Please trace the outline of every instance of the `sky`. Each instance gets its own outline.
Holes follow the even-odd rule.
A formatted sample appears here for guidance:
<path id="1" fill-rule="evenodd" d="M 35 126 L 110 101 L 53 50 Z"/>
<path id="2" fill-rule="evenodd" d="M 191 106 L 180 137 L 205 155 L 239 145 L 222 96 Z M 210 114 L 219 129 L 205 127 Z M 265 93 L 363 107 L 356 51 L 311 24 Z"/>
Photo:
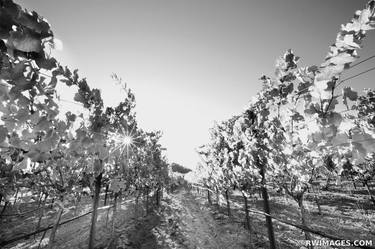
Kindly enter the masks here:
<path id="1" fill-rule="evenodd" d="M 210 129 L 216 121 L 221 121 L 241 112 L 251 98 L 261 87 L 260 77 L 265 74 L 270 76 L 274 74 L 275 60 L 290 48 L 301 57 L 300 65 L 319 65 L 327 54 L 329 45 L 333 44 L 340 25 L 348 22 L 356 10 L 364 8 L 366 0 L 331 0 L 327 1 L 297 0 L 146 0 L 65 0 L 14 0 L 27 10 L 34 10 L 48 20 L 56 37 L 63 42 L 63 50 L 55 53 L 62 64 L 74 68 L 78 68 L 81 76 L 86 77 L 91 87 L 100 89 L 106 105 L 113 106 L 120 102 L 124 95 L 114 83 L 110 76 L 114 72 L 125 81 L 135 94 L 137 103 L 136 111 L 140 127 L 149 130 L 162 130 L 164 135 L 161 141 L 162 145 L 167 148 L 167 154 L 170 162 L 176 162 L 193 169 L 200 159 L 194 150 L 199 146 L 208 142 Z M 360 89 L 367 87 L 374 87 L 375 72 L 373 71 L 344 84 Z M 365 58 L 375 54 L 375 34 L 370 32 L 359 55 Z M 351 76 L 375 65 L 375 59 L 346 72 L 342 78 Z"/>

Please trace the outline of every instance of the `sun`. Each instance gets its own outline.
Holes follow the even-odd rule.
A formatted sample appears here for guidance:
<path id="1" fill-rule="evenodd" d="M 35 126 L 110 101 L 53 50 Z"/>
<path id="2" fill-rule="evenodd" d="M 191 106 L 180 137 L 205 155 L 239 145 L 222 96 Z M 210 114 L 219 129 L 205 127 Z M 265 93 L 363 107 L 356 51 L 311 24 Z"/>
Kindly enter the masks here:
<path id="1" fill-rule="evenodd" d="M 133 137 L 128 135 L 125 135 L 123 138 L 123 144 L 127 146 L 129 146 L 133 144 Z"/>
<path id="2" fill-rule="evenodd" d="M 114 146 L 112 152 L 112 153 L 119 150 L 120 154 L 126 152 L 127 157 L 129 153 L 129 149 L 131 149 L 134 145 L 135 147 L 135 140 L 136 138 L 133 133 L 133 129 L 129 131 L 124 131 L 121 127 L 119 132 L 113 132 L 109 133 L 109 137 L 112 142 L 113 142 Z"/>

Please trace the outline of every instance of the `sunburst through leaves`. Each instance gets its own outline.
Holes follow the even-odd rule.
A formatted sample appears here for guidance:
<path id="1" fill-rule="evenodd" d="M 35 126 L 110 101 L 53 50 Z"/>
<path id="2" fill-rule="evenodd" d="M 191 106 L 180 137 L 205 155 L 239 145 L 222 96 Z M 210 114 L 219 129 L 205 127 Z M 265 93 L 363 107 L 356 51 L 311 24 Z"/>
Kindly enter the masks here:
<path id="1" fill-rule="evenodd" d="M 123 154 L 125 150 L 128 155 L 129 152 L 129 148 L 131 148 L 136 145 L 136 140 L 138 136 L 137 137 L 135 133 L 132 128 L 130 131 L 126 130 L 123 130 L 121 127 L 120 132 L 110 132 L 109 135 L 110 140 L 114 143 L 115 146 L 111 152 L 112 153 L 119 150 L 120 154 Z"/>

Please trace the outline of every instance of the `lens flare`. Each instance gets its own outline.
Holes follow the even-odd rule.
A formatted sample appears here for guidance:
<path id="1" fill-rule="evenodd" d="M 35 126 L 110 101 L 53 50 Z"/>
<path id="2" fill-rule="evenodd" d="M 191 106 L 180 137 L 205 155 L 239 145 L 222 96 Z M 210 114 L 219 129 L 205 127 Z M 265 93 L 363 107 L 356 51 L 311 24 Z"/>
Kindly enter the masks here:
<path id="1" fill-rule="evenodd" d="M 133 144 L 133 138 L 131 136 L 127 135 L 126 134 L 123 138 L 123 141 L 124 145 L 128 145 L 126 146 Z"/>
<path id="2" fill-rule="evenodd" d="M 121 128 L 119 132 L 110 132 L 109 135 L 111 142 L 114 146 L 111 152 L 112 153 L 116 152 L 116 151 L 122 155 L 125 151 L 127 156 L 129 153 L 129 149 L 131 150 L 134 145 L 135 147 L 136 139 L 138 137 L 134 137 L 133 130 L 127 131 L 122 130 Z"/>

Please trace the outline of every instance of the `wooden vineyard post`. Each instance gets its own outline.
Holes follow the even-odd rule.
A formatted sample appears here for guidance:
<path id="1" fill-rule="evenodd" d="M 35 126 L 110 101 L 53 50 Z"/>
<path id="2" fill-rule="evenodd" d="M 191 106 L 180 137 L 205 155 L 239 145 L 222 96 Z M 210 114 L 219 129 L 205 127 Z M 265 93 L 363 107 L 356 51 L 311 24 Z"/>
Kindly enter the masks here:
<path id="1" fill-rule="evenodd" d="M 209 205 L 212 205 L 211 194 L 209 189 L 207 189 L 207 196 Z"/>
<path id="2" fill-rule="evenodd" d="M 74 211 L 74 216 L 76 216 L 78 212 L 78 206 L 80 202 L 81 198 L 81 193 L 78 193 L 75 200 L 74 201 L 75 205 L 74 203 L 75 206 Z"/>
<path id="3" fill-rule="evenodd" d="M 263 199 L 264 207 L 264 211 L 266 214 L 266 223 L 268 231 L 268 235 L 270 244 L 270 249 L 276 249 L 276 244 L 273 227 L 271 215 L 270 217 L 270 210 L 268 192 L 265 183 L 266 183 L 264 165 L 261 165 L 260 172 L 262 179 L 262 184 L 261 188 Z"/>
<path id="4" fill-rule="evenodd" d="M 117 203 L 118 193 L 115 193 L 114 196 L 113 214 L 112 215 L 112 223 L 111 238 L 114 238 L 115 232 L 115 220 L 117 209 Z"/>
<path id="5" fill-rule="evenodd" d="M 252 239 L 251 232 L 252 232 L 250 220 L 249 211 L 248 203 L 248 199 L 245 193 L 245 191 L 241 190 L 244 201 L 244 206 L 246 218 L 246 227 L 249 231 L 249 238 L 250 244 L 250 248 L 252 248 Z"/>
<path id="6" fill-rule="evenodd" d="M 375 199 L 371 192 L 370 188 L 367 181 L 365 181 L 364 183 L 364 187 L 365 186 L 371 201 L 372 201 L 375 206 Z"/>
<path id="7" fill-rule="evenodd" d="M 48 249 L 52 249 L 55 241 L 55 238 L 59 223 L 61 219 L 61 217 L 63 213 L 64 208 L 62 203 L 58 202 L 54 202 L 59 206 L 59 212 L 58 210 L 57 218 L 51 232 L 49 240 Z"/>
<path id="8" fill-rule="evenodd" d="M 6 200 L 4 204 L 4 206 L 0 214 L 0 218 L 2 216 L 6 209 L 9 203 L 10 202 Z"/>
<path id="9" fill-rule="evenodd" d="M 139 213 L 139 200 L 141 197 L 141 190 L 138 190 L 137 193 L 136 197 L 135 210 L 136 217 L 138 217 Z"/>
<path id="10" fill-rule="evenodd" d="M 249 230 L 251 230 L 250 220 L 248 206 L 248 201 L 247 197 L 244 192 L 245 191 L 241 191 L 242 193 L 242 194 L 244 201 L 244 206 L 246 218 L 246 228 Z"/>
<path id="11" fill-rule="evenodd" d="M 217 188 L 216 191 L 216 198 L 217 206 L 220 206 L 220 194 Z"/>
<path id="12" fill-rule="evenodd" d="M 105 190 L 105 192 L 104 205 L 105 207 L 107 203 L 108 193 L 109 188 L 109 184 L 107 184 Z"/>
<path id="13" fill-rule="evenodd" d="M 319 202 L 319 199 L 317 194 L 315 194 L 315 201 L 317 205 L 318 209 L 318 214 L 321 215 L 322 213 L 321 206 Z"/>
<path id="14" fill-rule="evenodd" d="M 95 235 L 96 229 L 95 224 L 96 226 L 98 208 L 99 202 L 99 197 L 101 185 L 102 173 L 100 173 L 95 179 L 95 191 L 93 203 L 93 209 L 91 225 L 90 229 L 89 246 L 88 248 L 90 249 L 94 249 Z"/>
<path id="15" fill-rule="evenodd" d="M 229 189 L 226 189 L 225 194 L 227 206 L 227 210 L 228 216 L 231 216 L 230 206 L 229 195 Z"/>
<path id="16" fill-rule="evenodd" d="M 146 217 L 149 213 L 149 189 L 147 186 L 145 194 L 146 200 L 145 206 L 146 212 Z"/>
<path id="17" fill-rule="evenodd" d="M 18 189 L 17 187 L 14 199 L 13 206 L 17 205 L 16 204 L 17 199 L 19 191 L 19 187 Z"/>
<path id="18" fill-rule="evenodd" d="M 156 193 L 155 197 L 156 195 L 156 206 L 159 207 L 160 206 L 161 196 L 161 189 L 160 185 L 157 189 Z"/>
<path id="19" fill-rule="evenodd" d="M 38 221 L 37 224 L 36 229 L 34 230 L 39 230 L 42 218 L 44 214 L 44 210 L 46 205 L 45 206 L 48 196 L 48 194 L 47 193 L 43 194 L 45 195 L 43 203 L 41 208 L 40 208 Z M 35 236 L 34 234 L 34 238 L 35 240 Z"/>
<path id="20" fill-rule="evenodd" d="M 301 217 L 301 221 L 303 226 L 307 227 L 306 216 L 306 211 L 303 204 L 303 194 L 302 194 L 298 196 L 297 195 L 297 199 L 298 205 L 300 209 Z M 304 231 L 305 235 L 305 239 L 307 240 L 311 240 L 311 234 L 306 231 Z M 310 245 L 310 248 L 312 248 L 314 247 Z"/>

